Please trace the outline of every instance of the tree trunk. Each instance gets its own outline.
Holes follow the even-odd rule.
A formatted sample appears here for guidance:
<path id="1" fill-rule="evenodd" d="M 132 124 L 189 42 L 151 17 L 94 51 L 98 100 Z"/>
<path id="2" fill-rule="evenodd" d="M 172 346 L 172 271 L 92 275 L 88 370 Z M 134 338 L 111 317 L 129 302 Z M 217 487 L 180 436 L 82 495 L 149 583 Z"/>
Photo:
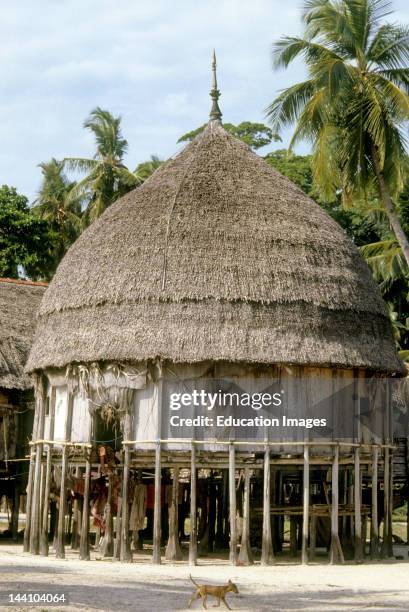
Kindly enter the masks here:
<path id="1" fill-rule="evenodd" d="M 380 163 L 378 151 L 373 143 L 372 145 L 372 156 L 374 165 L 375 173 L 377 177 L 380 196 L 388 217 L 389 223 L 397 241 L 402 250 L 403 255 L 409 267 L 409 241 L 402 227 L 398 216 L 395 210 L 384 176 Z"/>

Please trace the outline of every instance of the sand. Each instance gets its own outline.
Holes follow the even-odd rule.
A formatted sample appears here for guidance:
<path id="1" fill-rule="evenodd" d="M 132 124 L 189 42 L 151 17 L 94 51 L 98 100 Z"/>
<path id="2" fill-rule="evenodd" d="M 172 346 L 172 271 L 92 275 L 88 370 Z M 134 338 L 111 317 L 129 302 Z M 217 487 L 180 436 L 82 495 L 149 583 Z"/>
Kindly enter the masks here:
<path id="1" fill-rule="evenodd" d="M 121 611 L 136 610 L 142 612 L 185 610 L 194 586 L 189 581 L 189 572 L 200 582 L 222 583 L 230 579 L 238 585 L 240 595 L 229 594 L 227 598 L 232 610 L 261 611 L 272 610 L 287 611 L 302 610 L 306 612 L 368 610 L 374 611 L 409 610 L 409 563 L 405 549 L 406 560 L 355 565 L 331 566 L 321 562 L 304 566 L 295 563 L 281 562 L 274 566 L 231 567 L 226 562 L 203 560 L 197 567 L 189 568 L 185 561 L 176 564 L 164 563 L 159 566 L 149 565 L 149 555 L 138 555 L 133 564 L 122 564 L 108 560 L 78 561 L 78 554 L 67 549 L 67 559 L 58 561 L 52 554 L 47 558 L 23 554 L 21 545 L 0 545 L 0 608 L 6 610 L 57 610 L 76 611 L 116 610 Z M 8 604 L 8 594 L 18 592 L 64 593 L 70 602 L 53 606 Z M 202 609 L 200 602 L 195 602 L 191 609 Z M 209 609 L 216 602 L 211 599 Z"/>

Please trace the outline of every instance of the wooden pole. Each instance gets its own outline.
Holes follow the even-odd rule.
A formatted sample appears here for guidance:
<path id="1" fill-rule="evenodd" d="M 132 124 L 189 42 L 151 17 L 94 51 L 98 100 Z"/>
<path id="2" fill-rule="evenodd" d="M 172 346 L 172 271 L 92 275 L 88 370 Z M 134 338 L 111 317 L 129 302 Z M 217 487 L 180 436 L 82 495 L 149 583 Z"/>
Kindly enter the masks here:
<path id="1" fill-rule="evenodd" d="M 339 562 L 344 563 L 344 557 L 339 538 L 338 528 L 339 516 L 339 447 L 336 445 L 334 452 L 334 458 L 332 468 L 332 491 L 331 514 L 331 540 L 330 563 L 334 564 Z"/>
<path id="2" fill-rule="evenodd" d="M 302 535 L 302 564 L 308 564 L 308 545 L 309 523 L 310 487 L 309 460 L 309 449 L 308 445 L 304 445 L 304 459 L 303 482 L 303 512 Z"/>
<path id="3" fill-rule="evenodd" d="M 129 533 L 129 523 L 130 519 L 128 494 L 129 484 L 130 462 L 130 449 L 129 445 L 125 445 L 124 450 L 124 460 L 122 486 L 122 494 L 121 523 L 120 528 L 121 532 L 120 543 L 120 560 L 123 562 L 132 562 L 132 554 Z M 124 419 L 124 434 L 125 440 L 129 440 L 131 436 L 131 414 L 128 405 L 127 408 Z"/>
<path id="4" fill-rule="evenodd" d="M 35 450 L 35 461 L 33 483 L 31 512 L 30 519 L 31 523 L 30 536 L 30 553 L 38 555 L 40 551 L 40 532 L 41 510 L 41 467 L 43 448 L 43 443 L 37 443 Z M 36 393 L 38 416 L 37 440 L 42 440 L 44 436 L 45 410 L 46 396 L 46 378 L 42 375 L 37 376 Z"/>
<path id="5" fill-rule="evenodd" d="M 390 465 L 389 456 L 390 458 L 389 448 L 385 448 L 384 455 L 384 515 L 383 536 L 383 540 L 381 550 L 381 557 L 386 559 L 389 555 L 389 527 L 390 523 L 389 519 L 390 509 Z"/>
<path id="6" fill-rule="evenodd" d="M 244 470 L 245 475 L 244 480 L 243 514 L 243 525 L 241 542 L 240 551 L 238 559 L 240 564 L 247 565 L 253 565 L 253 558 L 250 543 L 250 469 L 246 466 Z"/>
<path id="7" fill-rule="evenodd" d="M 106 526 L 104 536 L 102 540 L 101 549 L 101 553 L 102 557 L 112 557 L 113 555 L 114 544 L 113 535 L 113 475 L 111 469 L 108 474 L 108 489 L 106 507 L 105 511 L 106 519 Z"/>
<path id="8" fill-rule="evenodd" d="M 272 544 L 271 521 L 271 516 L 270 512 L 271 508 L 271 480 L 270 457 L 269 445 L 266 445 L 264 455 L 263 493 L 263 515 L 262 538 L 262 544 L 261 565 L 269 565 L 274 563 L 274 557 Z"/>
<path id="9" fill-rule="evenodd" d="M 90 492 L 91 468 L 91 449 L 87 449 L 86 452 L 85 468 L 84 483 L 84 490 L 82 510 L 80 546 L 79 558 L 82 560 L 90 560 L 89 539 L 89 534 Z M 90 413 L 87 440 L 91 444 L 93 428 L 93 417 Z"/>
<path id="10" fill-rule="evenodd" d="M 42 522 L 40 538 L 40 554 L 44 556 L 48 556 L 49 548 L 49 532 L 48 528 L 49 510 L 49 502 L 51 483 L 52 451 L 52 444 L 47 444 L 45 475 L 45 483 L 44 500 Z M 56 387 L 51 387 L 50 406 L 49 437 L 50 441 L 54 439 L 55 414 L 56 392 Z"/>
<path id="11" fill-rule="evenodd" d="M 171 505 L 169 509 L 169 534 L 168 543 L 165 552 L 165 558 L 168 560 L 181 560 L 183 557 L 180 547 L 179 540 L 178 517 L 178 501 L 179 479 L 179 467 L 173 467 L 173 473 L 172 490 Z"/>
<path id="12" fill-rule="evenodd" d="M 190 530 L 189 553 L 189 565 L 193 566 L 197 566 L 197 482 L 196 459 L 196 449 L 194 444 L 192 441 L 191 448 L 191 465 L 190 488 Z"/>
<path id="13" fill-rule="evenodd" d="M 361 483 L 360 460 L 360 451 L 359 447 L 356 447 L 354 453 L 354 520 L 355 542 L 355 561 L 360 564 L 363 560 L 363 555 L 365 543 L 362 540 L 362 526 L 361 503 Z"/>
<path id="14" fill-rule="evenodd" d="M 161 564 L 161 445 L 159 439 L 156 444 L 155 459 L 155 479 L 154 502 L 154 517 L 153 540 L 153 558 L 152 560 L 154 564 Z"/>
<path id="15" fill-rule="evenodd" d="M 68 446 L 64 443 L 62 453 L 61 482 L 58 518 L 56 552 L 56 558 L 65 558 L 65 521 L 67 497 L 67 482 L 68 460 Z M 65 427 L 65 441 L 70 441 L 71 437 L 73 408 L 74 398 L 71 389 L 68 393 L 67 413 Z"/>
<path id="16" fill-rule="evenodd" d="M 236 492 L 235 469 L 235 451 L 234 444 L 230 442 L 229 447 L 229 497 L 230 519 L 230 565 L 237 565 L 237 536 L 236 513 Z"/>
<path id="17" fill-rule="evenodd" d="M 81 525 L 81 517 L 79 507 L 79 500 L 75 497 L 73 504 L 73 518 L 72 525 L 71 548 L 73 550 L 78 550 L 79 546 Z M 77 480 L 82 476 L 79 465 L 76 467 L 75 476 Z"/>
<path id="18" fill-rule="evenodd" d="M 26 513 L 26 518 L 24 534 L 24 538 L 23 551 L 27 553 L 30 549 L 31 514 L 33 491 L 35 456 L 35 451 L 33 445 L 30 448 L 30 455 L 29 472 L 27 488 Z M 39 406 L 36 404 L 34 416 L 32 442 L 38 439 L 37 433 L 39 417 Z"/>
<path id="19" fill-rule="evenodd" d="M 379 555 L 379 539 L 378 516 L 378 457 L 379 451 L 378 447 L 374 447 L 372 453 L 372 480 L 371 503 L 371 538 L 370 545 L 371 559 L 378 559 Z"/>
<path id="20" fill-rule="evenodd" d="M 393 524 L 392 520 L 393 510 L 393 449 L 390 449 L 389 462 L 390 466 L 389 473 L 390 482 L 389 491 L 390 500 L 389 498 L 389 505 L 388 522 L 389 520 L 388 529 L 388 538 L 387 542 L 388 552 L 388 557 L 393 558 Z"/>

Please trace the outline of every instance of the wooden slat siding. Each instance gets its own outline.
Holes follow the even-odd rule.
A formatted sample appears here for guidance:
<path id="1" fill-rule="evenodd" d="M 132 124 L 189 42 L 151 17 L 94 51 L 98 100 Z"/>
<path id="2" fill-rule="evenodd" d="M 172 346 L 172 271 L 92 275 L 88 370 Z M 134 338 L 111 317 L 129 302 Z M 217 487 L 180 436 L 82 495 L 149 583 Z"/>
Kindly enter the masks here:
<path id="1" fill-rule="evenodd" d="M 236 492 L 235 469 L 235 449 L 234 444 L 230 443 L 229 446 L 229 503 L 230 525 L 230 552 L 229 557 L 231 565 L 237 565 L 237 535 L 236 512 Z"/>
<path id="2" fill-rule="evenodd" d="M 272 543 L 271 520 L 270 512 L 271 500 L 271 478 L 270 455 L 270 451 L 268 445 L 266 445 L 264 453 L 263 493 L 263 515 L 262 538 L 262 546 L 261 565 L 269 565 L 274 563 L 274 557 Z"/>
<path id="3" fill-rule="evenodd" d="M 247 565 L 253 565 L 253 558 L 250 543 L 250 470 L 247 466 L 244 471 L 245 472 L 244 479 L 243 513 L 243 523 L 242 536 L 239 556 L 238 559 L 240 564 Z"/>
<path id="4" fill-rule="evenodd" d="M 169 509 L 169 535 L 168 542 L 165 553 L 165 558 L 168 560 L 181 560 L 183 556 L 180 548 L 178 530 L 178 501 L 179 479 L 179 468 L 174 466 L 173 471 L 171 506 Z"/>
<path id="5" fill-rule="evenodd" d="M 62 451 L 61 482 L 59 507 L 57 532 L 56 553 L 56 558 L 65 558 L 65 519 L 66 511 L 67 489 L 68 452 L 68 446 L 65 444 Z M 73 406 L 74 397 L 72 391 L 69 391 L 68 395 L 67 414 L 65 426 L 65 441 L 69 443 L 71 437 Z"/>
<path id="6" fill-rule="evenodd" d="M 190 482 L 190 529 L 189 552 L 189 565 L 193 566 L 197 565 L 197 482 L 196 459 L 196 450 L 195 445 L 192 441 L 191 448 L 191 459 Z"/>
<path id="7" fill-rule="evenodd" d="M 125 445 L 124 450 L 124 462 L 122 482 L 122 500 L 120 532 L 120 560 L 123 562 L 132 562 L 132 556 L 129 532 L 129 521 L 130 519 L 128 493 L 129 483 L 130 459 L 130 449 L 129 445 Z M 132 422 L 132 418 L 129 406 L 127 407 L 124 419 L 124 439 L 129 440 L 131 436 Z"/>
<path id="8" fill-rule="evenodd" d="M 40 553 L 41 503 L 41 467 L 43 447 L 43 443 L 37 443 L 35 449 L 35 462 L 33 482 L 32 504 L 30 518 L 31 523 L 30 538 L 30 553 L 37 555 Z M 44 375 L 39 375 L 36 382 L 36 408 L 38 412 L 37 440 L 42 440 L 44 436 L 45 413 L 46 395 L 47 391 L 46 386 L 46 379 Z"/>
<path id="9" fill-rule="evenodd" d="M 155 480 L 154 503 L 154 518 L 153 541 L 153 556 L 152 560 L 154 564 L 161 564 L 161 445 L 159 440 L 156 445 L 155 462 Z"/>
<path id="10" fill-rule="evenodd" d="M 363 555 L 365 542 L 362 542 L 362 526 L 361 503 L 361 495 L 362 489 L 360 463 L 360 452 L 359 448 L 355 448 L 354 465 L 354 501 L 355 511 L 354 515 L 355 531 L 355 562 L 361 563 L 363 559 Z"/>
<path id="11" fill-rule="evenodd" d="M 309 448 L 306 444 L 304 447 L 304 459 L 303 482 L 303 512 L 302 535 L 302 564 L 308 564 L 308 546 L 309 524 L 310 487 L 309 460 Z"/>
<path id="12" fill-rule="evenodd" d="M 40 539 L 40 554 L 44 556 L 48 556 L 49 548 L 49 532 L 48 528 L 49 512 L 49 502 L 51 483 L 52 451 L 53 445 L 48 443 L 46 455 L 45 480 L 44 503 L 41 530 Z M 49 439 L 53 441 L 54 435 L 55 412 L 56 394 L 56 388 L 52 386 L 50 396 L 49 432 Z"/>

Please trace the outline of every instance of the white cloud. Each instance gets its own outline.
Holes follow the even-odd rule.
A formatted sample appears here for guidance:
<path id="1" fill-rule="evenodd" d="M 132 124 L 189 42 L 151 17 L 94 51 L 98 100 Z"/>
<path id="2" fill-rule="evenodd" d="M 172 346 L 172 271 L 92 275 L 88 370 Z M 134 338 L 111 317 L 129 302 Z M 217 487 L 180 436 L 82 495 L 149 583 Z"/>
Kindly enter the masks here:
<path id="1" fill-rule="evenodd" d="M 63 2 L 52 0 L 6 0 L 2 3 L 0 75 L 0 183 L 12 184 L 32 198 L 38 188 L 40 174 L 36 164 L 51 157 L 92 154 L 92 141 L 82 127 L 83 121 L 95 106 L 102 106 L 123 117 L 123 131 L 129 142 L 128 162 L 131 168 L 154 153 L 166 158 L 177 150 L 176 138 L 206 121 L 209 110 L 210 58 L 212 47 L 217 49 L 222 110 L 226 121 L 264 120 L 264 110 L 279 89 L 297 80 L 304 72 L 300 63 L 289 71 L 274 73 L 271 68 L 271 43 L 281 35 L 300 32 L 300 0 L 284 3 L 280 0 L 207 0 L 201 3 L 190 0 L 157 0 L 150 2 L 123 0 L 67 0 Z M 408 20 L 408 10 L 404 0 L 395 0 L 396 20 Z"/>

